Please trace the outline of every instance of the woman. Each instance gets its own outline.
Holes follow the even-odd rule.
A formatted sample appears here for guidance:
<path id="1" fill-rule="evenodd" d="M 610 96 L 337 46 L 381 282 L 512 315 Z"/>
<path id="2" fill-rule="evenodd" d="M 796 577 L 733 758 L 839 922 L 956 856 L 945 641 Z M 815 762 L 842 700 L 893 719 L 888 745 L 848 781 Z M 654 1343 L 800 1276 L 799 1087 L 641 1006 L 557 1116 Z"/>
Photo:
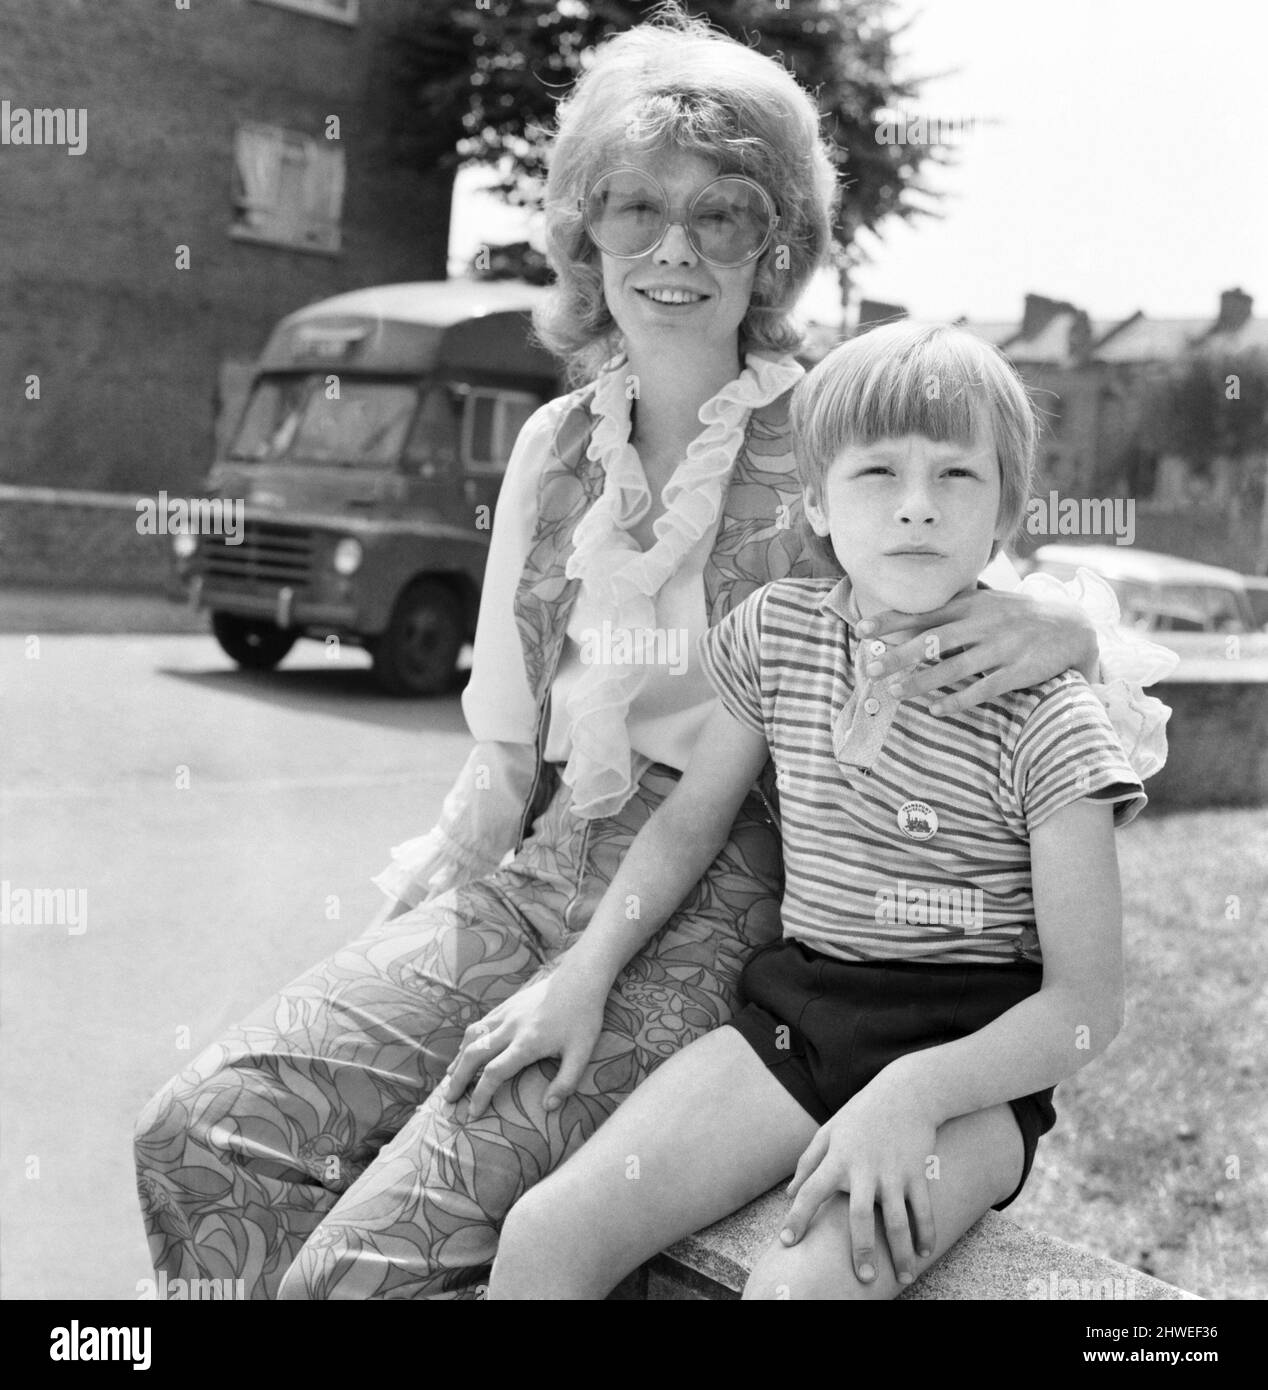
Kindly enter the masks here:
<path id="1" fill-rule="evenodd" d="M 771 788 L 754 787 L 709 875 L 616 982 L 591 1059 L 578 1076 L 556 1078 L 553 1062 L 531 1065 L 499 1088 L 494 1066 L 477 1101 L 452 1106 L 437 1088 L 469 1029 L 548 970 L 584 926 L 633 837 L 679 776 L 712 698 L 694 654 L 699 635 L 763 582 L 816 571 L 799 535 L 800 499 L 786 432 L 787 391 L 800 375 L 789 312 L 828 248 L 833 176 L 813 102 L 775 62 L 676 16 L 607 41 L 561 111 L 547 192 L 549 251 L 560 285 L 538 331 L 593 379 L 533 415 L 518 440 L 498 503 L 465 711 L 476 745 L 431 834 L 396 851 L 394 913 L 288 987 L 162 1090 L 138 1123 L 139 1185 L 155 1264 L 173 1277 L 236 1276 L 258 1297 L 478 1297 L 505 1213 L 525 1190 L 564 1161 L 660 1061 L 731 1016 L 743 957 L 777 936 L 781 870 Z M 1094 627 L 1074 606 L 982 591 L 942 627 L 947 675 L 994 671 L 980 695 L 1026 686 L 1075 664 L 1097 675 Z M 918 659 L 913 648 L 894 649 L 894 670 Z"/>

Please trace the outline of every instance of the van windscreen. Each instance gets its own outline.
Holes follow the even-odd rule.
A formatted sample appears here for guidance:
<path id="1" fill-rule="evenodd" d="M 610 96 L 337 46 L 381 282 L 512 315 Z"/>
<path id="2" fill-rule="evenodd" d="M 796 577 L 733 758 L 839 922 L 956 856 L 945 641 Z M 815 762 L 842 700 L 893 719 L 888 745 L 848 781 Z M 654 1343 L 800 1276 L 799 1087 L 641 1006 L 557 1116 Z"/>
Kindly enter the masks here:
<path id="1" fill-rule="evenodd" d="M 418 385 L 396 381 L 381 381 L 315 373 L 261 377 L 255 384 L 229 455 L 234 461 L 330 464 L 381 469 L 396 464 L 418 401 Z"/>

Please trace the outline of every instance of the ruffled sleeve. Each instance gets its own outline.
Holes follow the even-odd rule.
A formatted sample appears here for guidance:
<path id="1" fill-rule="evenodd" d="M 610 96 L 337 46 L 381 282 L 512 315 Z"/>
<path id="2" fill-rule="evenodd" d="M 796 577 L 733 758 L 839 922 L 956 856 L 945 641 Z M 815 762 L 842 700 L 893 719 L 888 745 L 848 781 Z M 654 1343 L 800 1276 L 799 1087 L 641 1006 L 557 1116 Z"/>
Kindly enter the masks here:
<path id="1" fill-rule="evenodd" d="M 535 768 L 534 745 L 536 709 L 527 678 L 512 604 L 535 528 L 537 488 L 567 396 L 545 404 L 528 419 L 518 436 L 499 492 L 481 596 L 471 676 L 462 698 L 463 711 L 476 745 L 445 800 L 439 821 L 431 831 L 392 848 L 392 863 L 372 880 L 387 894 L 412 906 L 492 871 L 513 848 Z"/>
<path id="2" fill-rule="evenodd" d="M 1079 567 L 1073 580 L 1064 581 L 1043 572 L 1030 573 L 1015 586 L 1017 591 L 1038 598 L 1076 601 L 1088 614 L 1098 634 L 1100 680 L 1088 683 L 1105 708 L 1134 773 L 1143 781 L 1156 773 L 1165 763 L 1167 755 L 1166 725 L 1172 710 L 1157 698 L 1144 694 L 1143 687 L 1165 678 L 1178 666 L 1179 655 L 1122 625 L 1118 598 L 1108 583 L 1087 567 Z"/>
<path id="3" fill-rule="evenodd" d="M 529 794 L 535 768 L 534 748 L 531 743 L 477 743 L 446 797 L 438 823 L 429 832 L 392 848 L 392 863 L 372 880 L 390 897 L 414 907 L 446 891 L 493 872 L 515 844 L 523 805 Z"/>

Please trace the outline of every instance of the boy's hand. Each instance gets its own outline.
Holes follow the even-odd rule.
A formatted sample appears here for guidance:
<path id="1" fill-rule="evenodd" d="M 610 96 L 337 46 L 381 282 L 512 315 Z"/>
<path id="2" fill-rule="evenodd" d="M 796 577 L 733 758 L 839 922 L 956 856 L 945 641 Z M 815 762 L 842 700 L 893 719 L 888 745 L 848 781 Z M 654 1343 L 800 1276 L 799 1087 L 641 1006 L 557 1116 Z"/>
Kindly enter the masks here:
<path id="1" fill-rule="evenodd" d="M 449 1067 L 442 1087 L 445 1100 L 456 1104 L 478 1070 L 484 1070 L 470 1097 L 468 1117 L 475 1120 L 484 1112 L 496 1088 L 532 1063 L 550 1057 L 560 1058 L 560 1067 L 545 1095 L 545 1108 L 553 1111 L 575 1089 L 593 1052 L 603 1025 L 604 996 L 574 984 L 559 972 L 527 985 L 466 1030 L 461 1047 Z"/>
<path id="2" fill-rule="evenodd" d="M 911 629 L 914 621 L 923 629 L 916 635 L 893 647 L 865 668 L 871 679 L 896 678 L 888 688 L 903 699 L 922 696 L 976 674 L 982 678 L 966 688 L 938 700 L 930 711 L 944 715 L 972 708 L 1002 693 L 1027 688 L 1072 667 L 1095 676 L 1098 649 L 1095 629 L 1085 611 L 1077 603 L 1044 599 L 1009 591 L 984 589 L 956 598 L 937 610 L 915 616 L 888 610 L 860 624 L 859 633 L 865 637 Z M 921 661 L 934 663 L 914 670 Z"/>
<path id="3" fill-rule="evenodd" d="M 780 1236 L 787 1246 L 800 1240 L 823 1202 L 840 1190 L 849 1192 L 849 1219 L 855 1271 L 861 1282 L 871 1283 L 877 1271 L 875 1206 L 881 1206 L 885 1232 L 896 1274 L 903 1284 L 913 1281 L 915 1252 L 925 1259 L 935 1250 L 934 1220 L 928 1190 L 927 1166 L 934 1149 L 936 1128 L 909 1099 L 897 1094 L 878 1077 L 821 1127 L 801 1157 L 787 1193 L 795 1198 Z"/>

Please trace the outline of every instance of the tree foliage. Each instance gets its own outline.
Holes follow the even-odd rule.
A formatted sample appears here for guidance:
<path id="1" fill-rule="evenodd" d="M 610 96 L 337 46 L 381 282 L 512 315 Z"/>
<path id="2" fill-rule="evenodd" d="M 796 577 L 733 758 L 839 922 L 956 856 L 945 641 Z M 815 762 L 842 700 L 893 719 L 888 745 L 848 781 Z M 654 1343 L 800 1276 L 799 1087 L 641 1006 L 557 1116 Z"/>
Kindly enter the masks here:
<path id="1" fill-rule="evenodd" d="M 582 69 L 585 54 L 605 37 L 647 19 L 656 6 L 608 0 L 418 0 L 405 6 L 400 35 L 394 42 L 397 79 L 394 126 L 400 158 L 448 168 L 474 162 L 495 166 L 501 177 L 496 189 L 509 201 L 532 207 L 539 202 L 546 144 L 556 105 Z M 892 0 L 684 0 L 683 9 L 706 16 L 717 28 L 780 59 L 817 97 L 844 186 L 836 232 L 843 265 L 858 259 L 857 233 L 892 215 L 903 219 L 932 211 L 935 197 L 920 181 L 923 166 L 948 158 L 945 146 L 877 142 L 877 113 L 900 110 L 915 99 L 918 82 L 897 78 L 895 44 L 904 27 L 894 22 Z"/>
<path id="2" fill-rule="evenodd" d="M 1210 476 L 1215 468 L 1222 467 L 1230 492 L 1230 524 L 1249 538 L 1256 573 L 1268 573 L 1268 354 L 1251 349 L 1235 353 L 1210 349 L 1200 350 L 1170 369 L 1155 383 L 1147 399 L 1142 444 L 1152 454 L 1173 454 L 1185 459 L 1199 476 Z"/>
<path id="3" fill-rule="evenodd" d="M 1158 450 L 1177 454 L 1203 470 L 1216 458 L 1245 459 L 1268 454 L 1268 355 L 1256 351 L 1230 352 L 1200 351 L 1178 364 L 1154 385 L 1146 414 L 1148 442 Z"/>

